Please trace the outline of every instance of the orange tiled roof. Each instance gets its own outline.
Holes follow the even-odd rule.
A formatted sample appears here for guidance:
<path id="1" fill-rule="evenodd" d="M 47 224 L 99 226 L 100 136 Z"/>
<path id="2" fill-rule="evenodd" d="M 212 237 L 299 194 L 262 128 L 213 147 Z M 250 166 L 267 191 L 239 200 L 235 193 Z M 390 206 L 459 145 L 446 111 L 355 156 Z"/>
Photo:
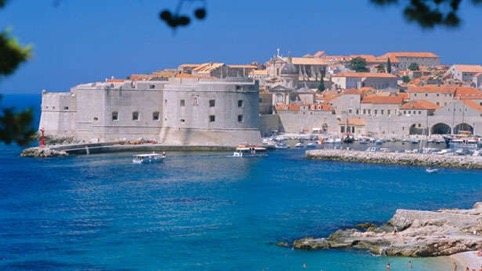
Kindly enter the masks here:
<path id="1" fill-rule="evenodd" d="M 478 65 L 454 65 L 454 67 L 462 72 L 471 73 L 478 73 L 482 72 L 482 66 Z"/>
<path id="2" fill-rule="evenodd" d="M 343 95 L 360 95 L 360 91 L 356 89 L 352 88 L 354 89 L 349 89 L 342 92 Z"/>
<path id="3" fill-rule="evenodd" d="M 441 107 L 431 102 L 424 100 L 415 100 L 401 106 L 400 109 L 407 110 L 414 110 L 412 109 L 419 110 L 434 110 L 439 108 Z"/>
<path id="4" fill-rule="evenodd" d="M 461 102 L 470 107 L 473 109 L 478 110 L 476 111 L 482 112 L 482 106 L 480 105 L 481 104 L 472 100 L 461 100 Z"/>
<path id="5" fill-rule="evenodd" d="M 304 105 L 309 107 L 308 108 L 309 110 L 322 111 L 333 111 L 334 109 L 327 103 L 324 103 L 320 104 L 308 104 Z"/>
<path id="6" fill-rule="evenodd" d="M 396 96 L 386 96 L 370 95 L 372 96 L 368 96 L 362 99 L 361 103 L 362 103 L 369 104 L 367 103 L 374 104 L 402 104 L 404 100 L 404 97 L 400 95 Z"/>
<path id="7" fill-rule="evenodd" d="M 472 87 L 458 87 L 456 88 L 455 97 L 457 99 L 482 99 L 482 91 Z"/>
<path id="8" fill-rule="evenodd" d="M 404 57 L 421 58 L 438 58 L 439 56 L 433 53 L 429 52 L 389 52 L 385 55 L 392 55 L 396 57 Z"/>
<path id="9" fill-rule="evenodd" d="M 282 104 L 277 104 L 276 107 L 277 110 L 281 110 L 294 111 L 299 111 L 300 109 L 300 104 L 288 104 L 290 105 Z"/>
<path id="10" fill-rule="evenodd" d="M 258 66 L 250 65 L 238 65 L 234 64 L 236 65 L 228 65 L 228 67 L 233 68 L 238 68 L 243 69 L 241 68 L 248 69 L 256 69 L 257 67 Z"/>
<path id="11" fill-rule="evenodd" d="M 176 76 L 174 77 L 179 78 L 200 78 L 200 76 L 190 74 L 186 73 L 179 73 L 181 74 L 176 74 Z"/>
<path id="12" fill-rule="evenodd" d="M 385 73 L 376 73 L 362 72 L 356 73 L 358 72 L 344 72 L 331 76 L 334 77 L 343 77 L 360 78 L 364 77 L 381 78 L 397 78 L 396 76 L 391 74 Z"/>
<path id="13" fill-rule="evenodd" d="M 325 51 L 319 51 L 317 52 L 312 56 L 320 58 L 321 57 L 325 54 Z"/>
<path id="14" fill-rule="evenodd" d="M 295 65 L 326 65 L 326 61 L 323 59 L 319 58 L 315 58 L 297 57 L 293 57 L 292 59 L 292 63 Z"/>
<path id="15" fill-rule="evenodd" d="M 450 94 L 454 94 L 457 87 L 458 86 L 452 85 L 439 85 L 441 86 L 435 85 L 427 85 L 423 86 L 409 87 L 407 91 L 409 93 L 435 93 Z"/>
<path id="16" fill-rule="evenodd" d="M 107 82 L 112 83 L 121 83 L 125 81 L 126 81 L 126 79 L 122 79 L 110 78 L 112 79 L 108 79 Z"/>

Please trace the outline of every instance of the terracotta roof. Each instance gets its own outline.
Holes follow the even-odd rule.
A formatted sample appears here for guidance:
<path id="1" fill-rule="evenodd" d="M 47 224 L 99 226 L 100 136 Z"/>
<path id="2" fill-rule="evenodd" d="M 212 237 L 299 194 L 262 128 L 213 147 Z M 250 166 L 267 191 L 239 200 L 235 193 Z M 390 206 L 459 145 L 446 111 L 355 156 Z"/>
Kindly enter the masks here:
<path id="1" fill-rule="evenodd" d="M 396 57 L 404 57 L 421 58 L 438 58 L 439 56 L 433 53 L 429 52 L 389 52 L 385 54 L 388 55 L 392 55 Z"/>
<path id="2" fill-rule="evenodd" d="M 318 57 L 318 58 L 324 55 L 325 53 L 325 51 L 319 51 L 317 52 L 312 56 L 317 57 Z"/>
<path id="3" fill-rule="evenodd" d="M 349 89 L 342 92 L 341 94 L 344 95 L 360 95 L 360 91 L 356 89 L 352 88 L 354 89 Z"/>
<path id="4" fill-rule="evenodd" d="M 200 78 L 199 76 L 186 73 L 179 73 L 181 74 L 176 74 L 176 76 L 174 77 L 179 78 Z"/>
<path id="5" fill-rule="evenodd" d="M 385 73 L 379 73 L 359 72 L 360 73 L 353 72 L 344 72 L 331 76 L 334 77 L 343 77 L 360 78 L 364 77 L 379 78 L 397 78 L 397 76 L 391 74 Z"/>
<path id="6" fill-rule="evenodd" d="M 482 112 L 482 106 L 480 105 L 481 104 L 472 100 L 461 100 L 461 102 L 475 110 L 480 111 L 478 112 Z"/>
<path id="7" fill-rule="evenodd" d="M 407 110 L 414 110 L 412 109 L 419 110 L 434 110 L 439 108 L 441 107 L 431 102 L 424 100 L 415 100 L 401 106 L 400 109 Z"/>
<path id="8" fill-rule="evenodd" d="M 224 65 L 224 63 L 205 63 L 193 69 L 193 71 L 197 72 L 198 73 L 207 73 L 212 71 Z"/>
<path id="9" fill-rule="evenodd" d="M 482 66 L 478 65 L 454 65 L 454 67 L 462 72 L 471 73 L 478 73 L 482 72 Z"/>
<path id="10" fill-rule="evenodd" d="M 250 65 L 228 65 L 228 67 L 233 68 L 237 68 L 252 69 L 256 69 L 257 67 L 258 66 Z"/>
<path id="11" fill-rule="evenodd" d="M 292 59 L 292 63 L 295 65 L 326 65 L 326 61 L 324 59 L 318 58 L 313 58 L 297 57 L 293 57 Z"/>
<path id="12" fill-rule="evenodd" d="M 181 64 L 180 67 L 193 68 L 195 68 L 203 64 Z"/>
<path id="13" fill-rule="evenodd" d="M 114 83 L 120 83 L 126 81 L 126 79 L 120 79 L 113 78 L 109 79 L 105 82 Z"/>
<path id="14" fill-rule="evenodd" d="M 372 96 L 368 96 L 362 99 L 361 103 L 368 104 L 368 103 L 373 104 L 402 104 L 404 100 L 404 97 L 400 95 L 396 96 L 386 96 L 370 95 Z"/>
<path id="15" fill-rule="evenodd" d="M 308 104 L 304 105 L 309 107 L 308 108 L 309 110 L 322 111 L 333 111 L 334 109 L 327 103 L 324 103 L 320 104 Z"/>
<path id="16" fill-rule="evenodd" d="M 282 104 L 277 104 L 276 107 L 277 110 L 281 110 L 294 111 L 299 111 L 300 109 L 300 105 L 298 104 L 288 104 L 290 105 Z"/>
<path id="17" fill-rule="evenodd" d="M 482 91 L 475 88 L 469 87 L 457 87 L 456 90 L 455 94 L 454 99 L 482 99 Z"/>
<path id="18" fill-rule="evenodd" d="M 435 85 L 427 85 L 423 86 L 409 87 L 407 91 L 409 93 L 435 93 L 450 94 L 454 94 L 457 87 L 458 86 L 452 85 L 439 85 L 441 86 Z"/>

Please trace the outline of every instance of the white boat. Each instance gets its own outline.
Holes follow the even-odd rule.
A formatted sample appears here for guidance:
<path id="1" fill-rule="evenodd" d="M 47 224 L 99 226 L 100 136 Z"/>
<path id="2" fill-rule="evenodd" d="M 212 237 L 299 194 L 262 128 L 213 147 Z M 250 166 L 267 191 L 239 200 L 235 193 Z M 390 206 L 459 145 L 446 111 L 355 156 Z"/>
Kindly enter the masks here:
<path id="1" fill-rule="evenodd" d="M 135 164 L 155 163 L 158 163 L 163 161 L 164 158 L 165 160 L 166 154 L 164 153 L 160 154 L 158 153 L 152 152 L 154 153 L 145 154 L 141 154 L 133 155 L 133 160 L 131 161 Z"/>
<path id="2" fill-rule="evenodd" d="M 238 145 L 233 155 L 233 157 L 264 157 L 268 155 L 267 153 L 267 149 L 261 146 L 253 145 Z"/>
<path id="3" fill-rule="evenodd" d="M 288 145 L 282 142 L 278 142 L 280 143 L 276 143 L 274 147 L 277 149 L 288 149 L 289 147 Z"/>
<path id="4" fill-rule="evenodd" d="M 306 148 L 316 148 L 316 144 L 312 142 L 310 142 L 306 144 Z"/>
<path id="5" fill-rule="evenodd" d="M 426 168 L 426 172 L 429 173 L 436 173 L 440 170 L 436 168 L 427 167 L 429 168 Z"/>

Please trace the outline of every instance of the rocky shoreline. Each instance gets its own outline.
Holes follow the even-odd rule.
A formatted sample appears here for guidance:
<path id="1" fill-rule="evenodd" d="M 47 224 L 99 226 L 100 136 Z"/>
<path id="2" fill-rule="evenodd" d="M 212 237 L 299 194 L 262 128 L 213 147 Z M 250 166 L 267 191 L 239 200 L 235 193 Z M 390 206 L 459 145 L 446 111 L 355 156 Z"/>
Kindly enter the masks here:
<path id="1" fill-rule="evenodd" d="M 436 211 L 423 211 L 399 209 L 387 223 L 379 227 L 369 223 L 359 225 L 355 228 L 336 231 L 327 238 L 302 238 L 293 242 L 293 247 L 297 249 L 314 250 L 320 249 L 349 248 L 363 249 L 377 255 L 416 257 L 446 256 L 462 252 L 482 250 L 482 202 L 477 202 L 472 209 L 444 209 Z"/>
<path id="2" fill-rule="evenodd" d="M 403 153 L 389 152 L 373 152 L 349 150 L 307 150 L 305 156 L 308 159 L 314 159 L 334 161 L 367 163 L 382 164 L 389 164 L 432 167 L 449 168 L 476 169 L 482 169 L 482 156 L 451 156 L 432 154 Z"/>

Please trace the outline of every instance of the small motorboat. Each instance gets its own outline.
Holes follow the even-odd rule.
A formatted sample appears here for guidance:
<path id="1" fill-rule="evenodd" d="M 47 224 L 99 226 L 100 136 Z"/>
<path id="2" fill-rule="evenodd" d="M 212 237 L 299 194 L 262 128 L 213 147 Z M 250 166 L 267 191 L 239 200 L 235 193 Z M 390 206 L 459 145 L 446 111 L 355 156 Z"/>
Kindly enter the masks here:
<path id="1" fill-rule="evenodd" d="M 138 154 L 133 156 L 133 158 L 132 162 L 135 164 L 157 163 L 161 162 L 166 158 L 166 154 L 164 152 L 161 154 L 153 152 L 154 153 L 144 154 Z"/>
<path id="2" fill-rule="evenodd" d="M 437 173 L 439 170 L 440 169 L 429 167 L 427 169 L 426 167 L 426 172 L 429 173 Z"/>
<path id="3" fill-rule="evenodd" d="M 253 145 L 238 145 L 233 155 L 233 157 L 240 157 L 238 158 L 247 157 L 264 157 L 268 156 L 266 148 L 261 146 Z"/>

